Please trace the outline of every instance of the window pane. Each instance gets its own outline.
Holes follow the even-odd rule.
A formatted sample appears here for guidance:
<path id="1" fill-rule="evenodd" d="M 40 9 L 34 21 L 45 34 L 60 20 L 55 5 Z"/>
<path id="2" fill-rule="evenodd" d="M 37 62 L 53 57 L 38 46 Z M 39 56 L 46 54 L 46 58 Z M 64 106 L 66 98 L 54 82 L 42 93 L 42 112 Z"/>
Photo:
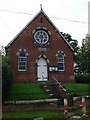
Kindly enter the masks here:
<path id="1" fill-rule="evenodd" d="M 25 57 L 25 54 L 22 50 L 19 56 L 21 57 Z"/>
<path id="2" fill-rule="evenodd" d="M 19 65 L 25 65 L 27 63 L 25 62 L 19 62 Z"/>
<path id="3" fill-rule="evenodd" d="M 58 58 L 57 61 L 59 62 L 63 62 L 64 61 L 63 58 Z"/>
<path id="4" fill-rule="evenodd" d="M 58 67 L 63 67 L 64 66 L 63 63 L 58 63 Z"/>
<path id="5" fill-rule="evenodd" d="M 60 71 L 64 70 L 64 58 L 62 54 L 63 53 L 59 53 L 57 59 L 58 67 L 58 71 Z"/>
<path id="6" fill-rule="evenodd" d="M 21 58 L 21 61 L 26 61 L 26 58 Z"/>
<path id="7" fill-rule="evenodd" d="M 59 53 L 58 56 L 59 58 L 63 58 L 63 57 L 62 53 Z"/>
<path id="8" fill-rule="evenodd" d="M 59 72 L 60 70 L 64 70 L 64 69 L 63 65 L 62 67 L 58 67 Z"/>
<path id="9" fill-rule="evenodd" d="M 24 70 L 25 72 L 26 68 L 26 57 L 19 57 L 18 62 L 18 67 L 20 71 L 23 71 Z"/>
<path id="10" fill-rule="evenodd" d="M 24 66 L 19 66 L 19 70 L 25 70 L 27 68 Z"/>

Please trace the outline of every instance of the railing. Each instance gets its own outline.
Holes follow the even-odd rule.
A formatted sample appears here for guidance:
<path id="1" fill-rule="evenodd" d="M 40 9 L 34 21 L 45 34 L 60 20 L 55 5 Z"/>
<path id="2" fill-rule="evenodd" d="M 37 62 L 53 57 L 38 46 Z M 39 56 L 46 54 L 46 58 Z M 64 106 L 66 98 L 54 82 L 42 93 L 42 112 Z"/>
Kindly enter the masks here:
<path id="1" fill-rule="evenodd" d="M 52 75 L 52 77 L 56 82 L 58 85 L 59 83 L 59 87 L 61 87 L 65 93 L 67 91 L 61 84 L 61 82 L 57 82 L 59 81 Z"/>

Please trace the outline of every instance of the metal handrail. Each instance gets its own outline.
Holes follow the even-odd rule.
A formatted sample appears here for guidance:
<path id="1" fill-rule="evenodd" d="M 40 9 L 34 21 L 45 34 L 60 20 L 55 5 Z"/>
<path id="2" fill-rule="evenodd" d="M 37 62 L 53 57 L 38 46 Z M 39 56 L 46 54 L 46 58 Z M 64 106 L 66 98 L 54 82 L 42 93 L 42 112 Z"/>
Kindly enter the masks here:
<path id="1" fill-rule="evenodd" d="M 60 86 L 61 82 L 58 82 L 58 80 L 52 75 L 53 79 L 58 83 L 56 84 L 59 84 Z"/>
<path id="2" fill-rule="evenodd" d="M 67 91 L 61 84 L 61 82 L 57 82 L 59 81 L 52 75 L 52 77 L 56 82 L 58 85 L 59 83 L 59 87 L 61 87 L 65 93 Z"/>

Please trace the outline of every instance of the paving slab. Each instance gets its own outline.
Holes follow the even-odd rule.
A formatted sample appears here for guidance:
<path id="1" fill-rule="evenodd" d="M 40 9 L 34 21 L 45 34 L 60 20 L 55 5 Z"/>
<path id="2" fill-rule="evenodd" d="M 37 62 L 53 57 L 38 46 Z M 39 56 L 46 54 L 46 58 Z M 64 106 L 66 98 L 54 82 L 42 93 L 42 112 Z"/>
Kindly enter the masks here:
<path id="1" fill-rule="evenodd" d="M 42 117 L 38 117 L 40 118 L 35 118 L 32 120 L 44 120 L 44 118 Z"/>

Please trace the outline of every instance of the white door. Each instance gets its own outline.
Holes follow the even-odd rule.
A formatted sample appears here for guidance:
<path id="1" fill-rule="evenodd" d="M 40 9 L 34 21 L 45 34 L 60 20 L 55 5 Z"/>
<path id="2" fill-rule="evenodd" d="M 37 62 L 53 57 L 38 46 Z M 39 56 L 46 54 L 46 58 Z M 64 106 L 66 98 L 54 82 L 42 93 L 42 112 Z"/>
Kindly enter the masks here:
<path id="1" fill-rule="evenodd" d="M 37 72 L 38 81 L 47 81 L 48 78 L 47 75 L 48 77 L 47 72 L 47 63 L 45 59 L 44 58 L 40 58 L 38 61 L 38 65 Z"/>

